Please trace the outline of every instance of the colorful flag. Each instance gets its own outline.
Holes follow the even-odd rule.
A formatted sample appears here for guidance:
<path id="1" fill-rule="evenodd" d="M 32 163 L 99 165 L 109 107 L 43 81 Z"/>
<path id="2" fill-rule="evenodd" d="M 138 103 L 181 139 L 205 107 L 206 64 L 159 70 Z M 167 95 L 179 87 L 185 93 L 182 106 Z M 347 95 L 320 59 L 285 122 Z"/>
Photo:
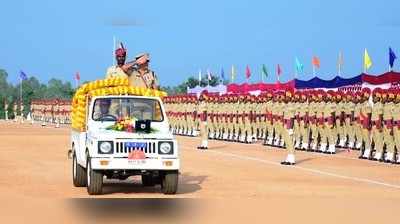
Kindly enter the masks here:
<path id="1" fill-rule="evenodd" d="M 364 72 L 365 72 L 372 66 L 372 62 L 370 57 L 367 51 L 367 49 L 365 49 L 364 56 Z"/>
<path id="2" fill-rule="evenodd" d="M 246 69 L 246 79 L 249 79 L 251 75 L 251 72 L 249 67 L 247 64 Z"/>
<path id="3" fill-rule="evenodd" d="M 296 56 L 295 60 L 296 68 L 296 74 L 302 74 L 304 71 L 304 65 L 300 62 L 298 58 Z"/>
<path id="4" fill-rule="evenodd" d="M 234 65 L 232 65 L 231 70 L 231 82 L 233 83 L 235 79 L 236 75 L 236 71 Z"/>
<path id="5" fill-rule="evenodd" d="M 80 71 L 76 72 L 75 76 L 75 80 L 80 81 L 80 73 L 79 72 Z"/>
<path id="6" fill-rule="evenodd" d="M 209 69 L 207 71 L 207 76 L 209 81 L 212 79 L 212 75 Z"/>
<path id="7" fill-rule="evenodd" d="M 397 57 L 394 52 L 391 48 L 390 46 L 389 49 L 389 58 L 390 70 L 392 70 L 394 65 L 394 61 L 398 58 Z"/>
<path id="8" fill-rule="evenodd" d="M 20 73 L 20 79 L 23 80 L 27 80 L 28 78 L 26 74 L 21 70 Z"/>
<path id="9" fill-rule="evenodd" d="M 318 57 L 314 56 L 313 55 L 312 62 L 313 66 L 316 68 L 320 68 L 320 61 Z"/>
<path id="10" fill-rule="evenodd" d="M 266 76 L 264 77 L 267 78 L 268 76 L 268 71 L 266 66 L 265 65 L 264 63 L 262 66 L 262 77 Z"/>
<path id="11" fill-rule="evenodd" d="M 221 80 L 224 81 L 225 79 L 224 70 L 225 69 L 221 68 Z"/>

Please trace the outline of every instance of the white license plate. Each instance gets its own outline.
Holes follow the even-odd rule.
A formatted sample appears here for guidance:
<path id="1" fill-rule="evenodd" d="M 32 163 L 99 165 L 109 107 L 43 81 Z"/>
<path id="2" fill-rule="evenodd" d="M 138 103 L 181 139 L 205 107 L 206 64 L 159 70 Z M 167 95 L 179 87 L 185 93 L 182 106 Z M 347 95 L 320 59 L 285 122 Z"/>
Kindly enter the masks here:
<path id="1" fill-rule="evenodd" d="M 144 165 L 146 162 L 146 160 L 128 160 L 128 163 L 134 165 Z"/>

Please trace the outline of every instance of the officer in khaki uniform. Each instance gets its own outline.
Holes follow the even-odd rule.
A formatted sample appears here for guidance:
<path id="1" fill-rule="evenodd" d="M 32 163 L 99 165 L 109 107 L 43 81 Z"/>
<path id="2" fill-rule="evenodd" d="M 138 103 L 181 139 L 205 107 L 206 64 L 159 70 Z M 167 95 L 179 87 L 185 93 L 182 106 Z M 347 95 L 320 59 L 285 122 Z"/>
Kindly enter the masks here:
<path id="1" fill-rule="evenodd" d="M 386 146 L 386 157 L 381 159 L 380 161 L 384 161 L 390 163 L 394 161 L 395 150 L 395 146 L 393 134 L 393 107 L 395 106 L 394 101 L 395 96 L 393 91 L 391 90 L 387 90 L 385 91 L 386 93 L 384 98 L 383 96 L 383 139 L 384 143 Z"/>
<path id="2" fill-rule="evenodd" d="M 309 104 L 307 101 L 307 94 L 303 91 L 300 95 L 300 101 L 298 111 L 299 109 L 299 115 L 300 123 L 299 127 L 301 143 L 300 149 L 304 150 L 308 150 L 309 148 L 309 131 L 310 133 L 309 126 Z"/>
<path id="3" fill-rule="evenodd" d="M 344 133 L 344 138 L 345 136 L 344 142 L 341 142 L 340 146 L 343 147 L 345 146 L 347 136 L 352 136 L 354 131 L 353 127 L 352 129 L 352 125 L 354 114 L 354 105 L 352 101 L 352 96 L 351 92 L 347 92 L 346 95 L 346 101 L 344 109 L 345 122 Z M 354 139 L 353 142 L 348 141 L 351 145 L 351 148 L 354 147 Z"/>
<path id="4" fill-rule="evenodd" d="M 290 91 L 286 91 L 285 94 L 283 107 L 285 108 L 283 111 L 283 124 L 285 125 L 282 125 L 281 133 L 284 143 L 285 141 L 286 148 L 288 152 L 287 158 L 283 161 L 280 163 L 283 165 L 295 165 L 295 154 L 294 156 L 295 151 L 293 143 L 293 128 L 295 113 L 295 109 L 292 102 L 293 93 Z"/>
<path id="5" fill-rule="evenodd" d="M 352 126 L 354 129 L 353 136 L 350 136 L 349 138 L 350 143 L 351 143 L 353 139 L 354 144 L 355 142 L 355 147 L 357 150 L 361 149 L 362 145 L 362 127 L 360 114 L 361 112 L 361 103 L 362 93 L 358 91 L 354 94 L 353 99 L 352 99 L 355 106 L 354 109 L 354 119 L 353 126 Z M 349 148 L 351 145 L 351 144 L 349 144 Z"/>
<path id="6" fill-rule="evenodd" d="M 301 144 L 300 123 L 301 121 L 300 116 L 300 112 L 302 105 L 300 102 L 300 91 L 299 93 L 298 91 L 294 93 L 294 96 L 291 103 L 295 112 L 294 126 L 293 129 L 294 134 L 293 136 L 295 144 L 294 143 L 294 148 L 296 149 L 300 149 Z"/>
<path id="7" fill-rule="evenodd" d="M 157 77 L 155 73 L 149 69 L 149 66 L 150 58 L 148 53 L 143 53 L 136 56 L 136 62 L 138 66 L 138 68 L 134 69 L 129 75 L 129 81 L 130 85 L 137 87 L 143 87 L 147 88 L 158 89 L 159 84 L 158 83 Z"/>
<path id="8" fill-rule="evenodd" d="M 325 152 L 326 150 L 326 143 L 325 141 L 323 145 L 324 133 L 325 135 L 324 129 L 325 129 L 324 125 L 325 121 L 324 114 L 326 93 L 322 90 L 319 90 L 317 93 L 316 115 L 317 119 L 317 137 L 316 142 L 318 142 L 318 135 L 320 138 L 320 146 L 318 151 L 316 152 Z"/>
<path id="9" fill-rule="evenodd" d="M 200 127 L 201 145 L 197 148 L 200 149 L 208 149 L 208 129 L 207 125 L 208 117 L 208 101 L 209 99 L 207 95 L 207 92 L 203 92 L 200 96 L 199 100 L 198 115 L 200 119 Z"/>
<path id="10" fill-rule="evenodd" d="M 110 78 L 119 77 L 125 78 L 128 77 L 128 70 L 130 69 L 130 65 L 125 65 L 126 55 L 127 51 L 126 51 L 121 42 L 121 47 L 119 48 L 115 51 L 115 55 L 117 63 L 117 65 L 114 65 L 108 68 L 106 74 L 106 78 Z"/>
<path id="11" fill-rule="evenodd" d="M 345 129 L 345 109 L 346 105 L 344 97 L 345 94 L 343 92 L 339 91 L 338 91 L 335 96 L 336 107 L 335 116 L 335 126 L 336 132 L 338 136 L 339 142 L 339 146 L 344 148 L 346 140 Z"/>
<path id="12" fill-rule="evenodd" d="M 370 139 L 372 124 L 372 107 L 369 102 L 369 97 L 370 99 L 371 92 L 369 89 L 365 88 L 362 91 L 362 97 L 360 103 L 361 108 L 360 113 L 360 123 L 362 127 L 362 141 L 364 145 L 361 150 L 360 157 L 358 158 L 363 159 L 369 159 L 371 156 L 371 137 Z"/>
<path id="13" fill-rule="evenodd" d="M 382 93 L 382 89 L 378 88 L 375 88 L 373 94 L 373 100 L 374 104 L 372 108 L 371 120 L 372 122 L 372 137 L 373 141 L 375 144 L 375 154 L 374 158 L 370 158 L 373 160 L 379 160 L 382 158 L 383 152 L 383 114 Z"/>
<path id="14" fill-rule="evenodd" d="M 273 110 L 276 99 L 273 95 L 272 92 L 268 91 L 266 95 L 266 104 L 265 108 L 266 118 L 266 141 L 266 145 L 272 145 L 273 143 L 274 134 L 273 117 Z"/>
<path id="15" fill-rule="evenodd" d="M 310 151 L 317 151 L 318 143 L 318 138 L 319 134 L 318 129 L 317 119 L 318 105 L 319 105 L 318 100 L 318 92 L 316 91 L 312 91 L 311 93 L 311 97 L 309 97 L 309 101 L 310 99 L 311 101 L 309 105 L 309 121 L 310 125 L 311 135 L 312 142 Z"/>
<path id="16" fill-rule="evenodd" d="M 274 143 L 273 145 L 281 147 L 284 145 L 284 141 L 282 136 L 283 128 L 283 121 L 284 109 L 285 103 L 283 102 L 284 100 L 285 95 L 279 92 L 275 94 L 277 95 L 277 101 L 274 105 L 274 111 L 273 109 L 274 117 L 274 122 L 273 120 L 274 128 Z"/>
<path id="17" fill-rule="evenodd" d="M 394 92 L 396 95 L 394 101 L 394 106 L 392 107 L 393 123 L 393 135 L 395 144 L 397 151 L 397 160 L 395 160 L 395 155 L 393 158 L 393 163 L 400 164 L 400 91 L 398 90 Z"/>
<path id="18" fill-rule="evenodd" d="M 325 105 L 323 115 L 324 113 L 324 132 L 323 136 L 325 141 L 327 140 L 329 144 L 328 145 L 328 150 L 323 152 L 329 154 L 335 154 L 336 152 L 336 145 L 337 135 L 335 127 L 335 115 L 336 107 L 335 96 L 335 92 L 331 90 L 327 92 L 326 104 Z"/>
<path id="19" fill-rule="evenodd" d="M 8 119 L 8 109 L 9 105 L 8 104 L 7 99 L 5 99 L 4 102 L 5 118 L 6 122 Z"/>

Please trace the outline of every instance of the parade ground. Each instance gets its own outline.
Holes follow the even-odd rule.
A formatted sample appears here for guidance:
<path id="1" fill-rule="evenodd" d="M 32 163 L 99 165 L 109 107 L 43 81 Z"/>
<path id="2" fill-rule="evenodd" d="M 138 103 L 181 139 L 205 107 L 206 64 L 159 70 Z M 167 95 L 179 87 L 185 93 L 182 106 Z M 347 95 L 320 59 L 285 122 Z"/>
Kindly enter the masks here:
<path id="1" fill-rule="evenodd" d="M 0 214 L 4 223 L 23 223 L 36 221 L 46 223 L 53 219 L 60 223 L 77 223 L 78 217 L 94 215 L 98 218 L 108 214 L 116 216 L 122 202 L 127 206 L 133 206 L 129 213 L 142 218 L 150 212 L 137 214 L 134 212 L 143 211 L 137 203 L 147 203 L 148 209 L 159 209 L 161 205 L 169 208 L 163 210 L 165 217 L 174 218 L 175 222 L 190 223 L 212 223 L 216 222 L 233 223 L 246 221 L 256 223 L 294 223 L 298 221 L 333 223 L 381 223 L 398 219 L 400 204 L 400 166 L 362 160 L 358 159 L 357 151 L 344 150 L 335 155 L 328 155 L 305 152 L 297 152 L 297 166 L 287 167 L 279 164 L 286 154 L 284 150 L 263 146 L 259 143 L 251 145 L 218 141 L 210 141 L 208 150 L 202 151 L 195 149 L 199 142 L 198 138 L 177 136 L 181 154 L 181 171 L 178 193 L 168 197 L 160 193 L 160 187 L 141 187 L 139 178 L 135 178 L 113 184 L 107 179 L 105 183 L 104 195 L 89 198 L 85 188 L 73 188 L 71 176 L 71 161 L 66 157 L 69 146 L 70 127 L 66 126 L 57 129 L 52 126 L 42 127 L 37 124 L 32 125 L 0 121 L 0 195 L 2 206 Z M 170 199 L 149 199 L 166 197 Z"/>

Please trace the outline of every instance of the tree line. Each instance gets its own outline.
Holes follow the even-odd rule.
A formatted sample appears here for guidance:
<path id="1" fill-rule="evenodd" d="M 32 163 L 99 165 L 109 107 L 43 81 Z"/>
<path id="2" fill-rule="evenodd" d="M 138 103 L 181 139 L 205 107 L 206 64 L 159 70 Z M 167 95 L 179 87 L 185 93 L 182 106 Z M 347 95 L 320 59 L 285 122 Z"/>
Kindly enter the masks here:
<path id="1" fill-rule="evenodd" d="M 26 115 L 29 110 L 31 101 L 34 99 L 52 99 L 56 98 L 65 99 L 72 99 L 74 92 L 75 91 L 70 82 L 54 78 L 50 79 L 46 84 L 39 81 L 36 77 L 32 76 L 28 77 L 28 79 L 21 82 L 17 84 L 13 84 L 7 81 L 8 73 L 4 69 L 0 69 L 0 118 L 5 118 L 5 101 L 9 102 L 8 103 L 8 112 L 9 118 L 13 118 L 13 104 L 19 102 L 20 98 L 21 86 L 22 88 L 22 100 L 24 107 L 24 114 Z"/>

